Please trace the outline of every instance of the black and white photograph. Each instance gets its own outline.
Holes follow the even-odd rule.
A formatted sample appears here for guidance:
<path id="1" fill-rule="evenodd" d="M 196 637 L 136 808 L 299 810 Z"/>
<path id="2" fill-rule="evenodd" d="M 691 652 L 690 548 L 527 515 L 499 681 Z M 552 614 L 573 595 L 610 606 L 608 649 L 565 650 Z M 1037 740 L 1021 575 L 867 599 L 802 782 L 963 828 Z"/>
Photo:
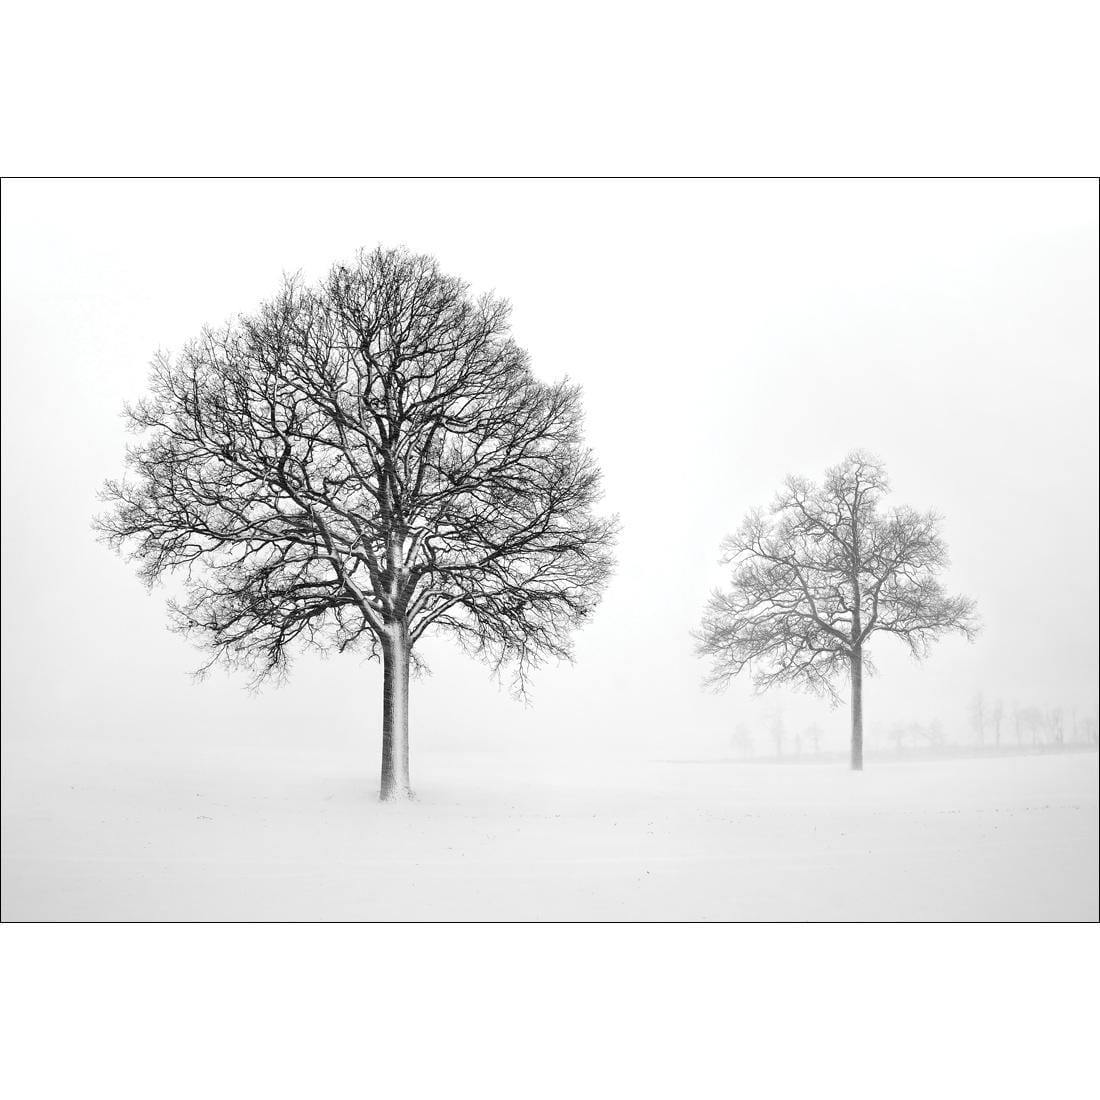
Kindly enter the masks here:
<path id="1" fill-rule="evenodd" d="M 1097 185 L 1079 180 L 121 181 L 12 181 L 4 199 L 4 919 L 23 921 L 1095 921 L 1097 917 Z"/>

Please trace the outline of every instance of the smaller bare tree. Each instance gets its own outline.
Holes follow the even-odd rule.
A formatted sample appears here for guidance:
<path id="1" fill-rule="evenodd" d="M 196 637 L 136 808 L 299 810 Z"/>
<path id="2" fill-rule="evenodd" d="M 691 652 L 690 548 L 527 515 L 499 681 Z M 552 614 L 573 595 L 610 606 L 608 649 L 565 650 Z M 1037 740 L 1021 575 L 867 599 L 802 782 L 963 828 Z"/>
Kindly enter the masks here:
<path id="1" fill-rule="evenodd" d="M 884 514 L 880 508 L 889 485 L 881 462 L 858 450 L 828 472 L 821 486 L 790 477 L 768 512 L 752 511 L 737 533 L 723 542 L 723 562 L 733 567 L 731 587 L 713 593 L 696 636 L 699 654 L 713 661 L 708 683 L 718 688 L 751 666 L 758 691 L 786 683 L 822 693 L 838 702 L 835 680 L 846 671 L 850 677 L 852 722 L 851 765 L 859 771 L 863 763 L 863 669 L 872 670 L 867 649 L 872 634 L 892 634 L 906 643 L 914 657 L 923 657 L 933 642 L 951 631 L 972 637 L 977 630 L 973 601 L 946 595 L 937 577 L 948 563 L 938 515 L 900 507 Z"/>

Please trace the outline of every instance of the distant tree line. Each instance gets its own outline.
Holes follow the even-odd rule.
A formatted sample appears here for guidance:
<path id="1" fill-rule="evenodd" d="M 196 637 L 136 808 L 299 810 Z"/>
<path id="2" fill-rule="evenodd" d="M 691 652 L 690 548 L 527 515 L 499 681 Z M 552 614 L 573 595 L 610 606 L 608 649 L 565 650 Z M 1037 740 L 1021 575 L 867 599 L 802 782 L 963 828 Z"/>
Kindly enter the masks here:
<path id="1" fill-rule="evenodd" d="M 978 693 L 971 704 L 971 727 L 976 743 L 980 745 L 991 743 L 997 748 L 1011 736 L 1017 746 L 1097 745 L 1100 726 L 1096 715 L 1081 715 L 1077 707 L 1023 705 L 1014 701 L 1008 710 L 1000 698 L 988 704 L 982 694 Z"/>
<path id="2" fill-rule="evenodd" d="M 897 719 L 883 726 L 871 725 L 871 740 L 879 750 L 889 749 L 898 754 L 946 751 L 977 748 L 984 751 L 1009 753 L 1076 747 L 1097 747 L 1100 742 L 1100 722 L 1095 714 L 1082 714 L 1078 707 L 1022 705 L 976 695 L 969 706 L 969 725 L 958 723 L 952 728 L 962 732 L 952 736 L 939 716 L 929 720 Z M 838 737 L 831 747 L 818 721 L 796 726 L 788 725 L 780 708 L 774 707 L 760 723 L 758 731 L 744 719 L 737 720 L 728 742 L 734 756 L 741 759 L 813 759 L 838 755 L 841 745 Z"/>

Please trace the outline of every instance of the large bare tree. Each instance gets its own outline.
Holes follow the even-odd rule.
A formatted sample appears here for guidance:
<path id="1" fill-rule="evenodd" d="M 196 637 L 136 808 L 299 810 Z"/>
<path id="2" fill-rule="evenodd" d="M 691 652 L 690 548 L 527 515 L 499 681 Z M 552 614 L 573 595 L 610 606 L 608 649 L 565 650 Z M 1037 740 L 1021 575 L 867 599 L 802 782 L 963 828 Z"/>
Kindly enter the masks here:
<path id="1" fill-rule="evenodd" d="M 381 660 L 384 669 L 381 798 L 409 798 L 408 700 L 410 669 L 417 641 L 430 629 L 445 631 L 498 668 L 509 667 L 521 693 L 530 669 L 545 658 L 570 656 L 569 632 L 593 612 L 609 574 L 616 521 L 595 515 L 601 475 L 582 439 L 579 390 L 565 381 L 547 385 L 533 377 L 527 355 L 509 336 L 509 305 L 492 295 L 472 300 L 464 282 L 441 273 L 435 259 L 378 249 L 333 270 L 316 288 L 288 278 L 279 295 L 255 313 L 204 333 L 176 357 L 154 360 L 150 396 L 126 410 L 142 440 L 128 451 L 129 476 L 106 484 L 103 496 L 112 507 L 96 521 L 106 539 L 138 561 L 145 581 L 181 575 L 187 597 L 170 605 L 176 627 L 199 638 L 215 661 L 248 667 L 258 680 L 284 671 L 293 642 L 338 651 L 359 648 Z"/>
<path id="2" fill-rule="evenodd" d="M 918 658 L 924 655 L 933 641 L 954 630 L 972 638 L 977 628 L 972 600 L 946 595 L 937 577 L 948 561 L 937 515 L 904 508 L 880 510 L 888 485 L 885 469 L 874 457 L 857 450 L 829 472 L 820 486 L 790 477 L 768 512 L 752 511 L 737 533 L 723 542 L 723 563 L 733 566 L 730 587 L 712 593 L 697 637 L 698 653 L 712 659 L 709 683 L 720 687 L 749 667 L 759 690 L 782 684 L 811 689 L 839 702 L 836 681 L 846 673 L 851 686 L 851 765 L 856 770 L 863 768 L 863 671 L 872 671 L 867 642 L 875 633 L 898 636 Z"/>

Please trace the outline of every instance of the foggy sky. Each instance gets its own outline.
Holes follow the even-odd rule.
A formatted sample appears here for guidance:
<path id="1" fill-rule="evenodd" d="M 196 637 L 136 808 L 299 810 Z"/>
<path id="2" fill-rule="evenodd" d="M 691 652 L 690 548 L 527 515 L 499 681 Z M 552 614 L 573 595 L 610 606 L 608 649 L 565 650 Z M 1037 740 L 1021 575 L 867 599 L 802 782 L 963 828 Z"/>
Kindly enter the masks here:
<path id="1" fill-rule="evenodd" d="M 150 358 L 274 294 L 284 270 L 313 279 L 361 246 L 404 246 L 436 255 L 445 271 L 513 301 L 515 335 L 545 380 L 567 375 L 583 387 L 588 438 L 605 471 L 606 508 L 622 517 L 618 568 L 596 617 L 577 637 L 576 663 L 538 672 L 526 707 L 446 639 L 422 647 L 434 673 L 411 687 L 413 782 L 421 748 L 583 745 L 672 757 L 724 750 L 738 720 L 761 725 L 778 705 L 792 728 L 816 720 L 842 737 L 846 712 L 792 692 L 754 699 L 747 679 L 719 696 L 704 692 L 690 636 L 710 590 L 724 580 L 718 545 L 750 508 L 768 503 L 788 473 L 817 477 L 857 445 L 878 453 L 892 476 L 892 503 L 939 510 L 952 559 L 946 587 L 975 597 L 985 629 L 974 644 L 949 638 L 918 666 L 892 638 L 872 641 L 878 672 L 864 687 L 868 745 L 883 744 L 891 720 L 941 718 L 949 735 L 961 735 L 972 695 L 1095 712 L 1097 693 L 1097 185 L 1077 181 L 3 182 L 3 719 L 7 739 L 61 746 L 70 738 L 229 736 L 293 749 L 321 736 L 357 739 L 373 762 L 379 746 L 381 668 L 356 656 L 299 658 L 288 685 L 249 695 L 243 676 L 188 679 L 201 658 L 190 642 L 167 633 L 163 590 L 147 593 L 130 567 L 92 539 L 98 486 L 123 470 L 122 402 L 142 395 Z"/>

